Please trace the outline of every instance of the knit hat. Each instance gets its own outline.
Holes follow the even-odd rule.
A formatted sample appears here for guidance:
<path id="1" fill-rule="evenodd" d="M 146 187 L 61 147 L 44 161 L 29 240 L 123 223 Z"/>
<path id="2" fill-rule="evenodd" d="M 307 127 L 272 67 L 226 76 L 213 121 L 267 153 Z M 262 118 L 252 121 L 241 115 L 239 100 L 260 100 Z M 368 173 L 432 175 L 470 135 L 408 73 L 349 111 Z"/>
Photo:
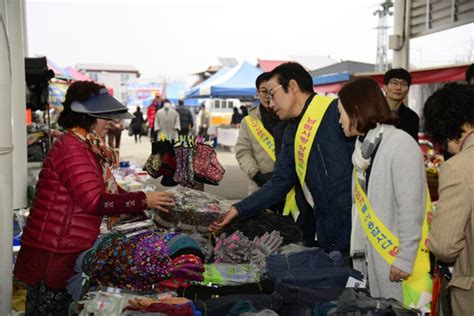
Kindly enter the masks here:
<path id="1" fill-rule="evenodd" d="M 184 254 L 193 254 L 199 257 L 203 262 L 205 258 L 203 253 L 199 244 L 191 237 L 183 234 L 175 236 L 168 241 L 167 240 L 167 244 L 169 251 L 169 255 L 171 259 L 175 258 Z"/>
<path id="2" fill-rule="evenodd" d="M 412 82 L 412 78 L 410 73 L 406 70 L 402 68 L 397 68 L 387 71 L 384 75 L 384 77 L 383 81 L 386 86 L 392 78 L 401 79 L 407 81 L 409 86 L 410 86 Z"/>

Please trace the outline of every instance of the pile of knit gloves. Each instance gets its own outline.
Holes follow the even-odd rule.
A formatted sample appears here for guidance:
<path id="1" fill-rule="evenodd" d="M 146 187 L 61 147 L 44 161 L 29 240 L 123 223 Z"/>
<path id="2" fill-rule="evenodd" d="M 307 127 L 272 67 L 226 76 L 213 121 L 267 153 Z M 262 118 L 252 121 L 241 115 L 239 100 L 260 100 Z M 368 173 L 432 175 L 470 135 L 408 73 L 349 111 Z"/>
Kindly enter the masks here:
<path id="1" fill-rule="evenodd" d="M 201 260 L 198 256 L 191 254 L 184 254 L 173 259 L 170 265 L 169 273 L 171 274 L 171 278 L 159 282 L 159 286 L 171 289 L 177 289 L 181 287 L 185 288 L 191 285 L 193 281 L 200 282 L 204 280 L 203 274 L 205 270 L 204 266 Z"/>
<path id="2" fill-rule="evenodd" d="M 265 267 L 265 258 L 275 252 L 279 248 L 283 241 L 283 237 L 281 237 L 279 231 L 274 230 L 270 233 L 266 232 L 263 236 L 256 237 L 251 241 L 239 231 L 236 231 L 228 237 L 223 233 L 218 239 L 214 251 L 214 255 L 215 263 L 247 263 L 249 262 L 263 268 Z"/>

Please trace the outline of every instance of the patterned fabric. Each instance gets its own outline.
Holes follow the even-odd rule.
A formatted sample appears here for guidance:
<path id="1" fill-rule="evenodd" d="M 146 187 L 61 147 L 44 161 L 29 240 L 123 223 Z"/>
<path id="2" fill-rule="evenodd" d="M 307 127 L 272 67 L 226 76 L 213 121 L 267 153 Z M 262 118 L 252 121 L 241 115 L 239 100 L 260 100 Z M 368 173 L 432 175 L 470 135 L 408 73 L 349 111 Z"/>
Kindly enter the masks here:
<path id="1" fill-rule="evenodd" d="M 96 249 L 87 254 L 84 260 L 84 272 L 88 274 L 91 280 L 95 281 L 97 285 L 112 286 L 138 292 L 145 293 L 154 292 L 156 286 L 160 280 L 169 278 L 169 268 L 171 261 L 168 255 L 168 249 L 163 239 L 154 232 L 148 231 L 130 238 L 126 238 L 124 234 L 112 234 L 103 239 Z"/>
<path id="2" fill-rule="evenodd" d="M 204 187 L 203 183 L 195 181 L 195 174 L 193 169 L 195 157 L 194 156 L 194 149 L 189 147 L 180 146 L 174 148 L 176 159 L 176 170 L 174 175 L 173 180 L 185 187 L 191 188 L 196 190 L 203 191 Z"/>
<path id="3" fill-rule="evenodd" d="M 186 148 L 182 147 L 176 147 L 175 150 L 176 160 L 177 166 L 173 179 L 177 182 L 183 186 L 185 186 L 187 182 L 187 178 L 188 156 L 188 152 Z"/>
<path id="4" fill-rule="evenodd" d="M 211 194 L 187 188 L 180 187 L 173 190 L 175 205 L 172 211 L 167 213 L 163 212 L 157 212 L 155 218 L 159 225 L 169 229 L 174 227 L 178 230 L 188 232 L 198 232 L 202 234 L 207 234 L 209 225 L 217 220 L 229 209 L 231 205 L 230 201 L 223 200 Z"/>
<path id="5" fill-rule="evenodd" d="M 33 287 L 28 287 L 27 294 L 25 316 L 67 316 L 68 314 L 69 306 L 71 302 L 71 296 L 68 295 L 66 289 L 53 289 L 49 288 L 42 282 Z"/>
<path id="6" fill-rule="evenodd" d="M 194 280 L 200 282 L 204 280 L 203 274 L 205 270 L 203 264 L 201 260 L 198 256 L 190 254 L 185 254 L 173 259 L 170 270 L 171 278 L 166 280 L 160 281 L 159 285 L 162 287 L 176 290 L 176 289 L 189 287 Z"/>
<path id="7" fill-rule="evenodd" d="M 92 128 L 89 132 L 84 129 L 80 128 L 73 128 L 68 130 L 69 134 L 76 137 L 84 142 L 89 145 L 91 149 L 97 156 L 102 169 L 104 181 L 107 193 L 118 193 L 118 186 L 116 182 L 112 172 L 112 168 L 116 168 L 119 164 L 119 160 L 117 155 L 115 151 L 110 147 L 106 143 L 102 137 L 100 137 Z"/>
<path id="8" fill-rule="evenodd" d="M 163 236 L 162 236 L 164 241 L 167 243 L 173 238 L 182 234 L 178 232 L 170 232 L 168 233 Z"/>
<path id="9" fill-rule="evenodd" d="M 187 279 L 183 278 L 176 278 L 174 277 L 169 279 L 165 280 L 159 282 L 160 287 L 162 287 L 164 291 L 165 290 L 172 289 L 172 290 L 176 290 L 180 288 L 186 288 L 192 285 L 191 281 Z"/>
<path id="10" fill-rule="evenodd" d="M 251 241 L 246 237 L 239 231 L 235 231 L 234 233 L 227 237 L 223 232 L 217 240 L 214 250 L 215 263 L 249 263 L 251 256 Z"/>
<path id="11" fill-rule="evenodd" d="M 217 185 L 222 179 L 225 172 L 225 170 L 222 166 L 218 160 L 215 152 L 211 146 L 200 143 L 196 144 L 195 154 L 192 161 L 192 165 L 194 172 L 194 179 L 200 182 L 213 185 Z"/>
<path id="12" fill-rule="evenodd" d="M 202 274 L 205 270 L 203 264 L 201 260 L 198 256 L 190 254 L 185 254 L 173 259 L 172 263 L 172 267 L 170 270 L 170 272 L 174 277 L 183 278 L 194 281 L 203 281 L 203 276 Z"/>
<path id="13" fill-rule="evenodd" d="M 148 174 L 154 178 L 158 178 L 160 175 L 159 170 L 162 163 L 162 156 L 159 154 L 150 154 L 150 155 L 145 163 L 144 169 L 148 172 Z"/>

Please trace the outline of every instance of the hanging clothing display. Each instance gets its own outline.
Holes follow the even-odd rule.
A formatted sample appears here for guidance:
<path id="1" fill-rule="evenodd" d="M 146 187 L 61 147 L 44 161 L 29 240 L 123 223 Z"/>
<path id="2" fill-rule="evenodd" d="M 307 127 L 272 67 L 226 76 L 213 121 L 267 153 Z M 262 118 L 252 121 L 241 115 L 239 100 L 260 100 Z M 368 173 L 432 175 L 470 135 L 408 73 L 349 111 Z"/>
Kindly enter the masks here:
<path id="1" fill-rule="evenodd" d="M 225 170 L 220 163 L 214 150 L 210 145 L 204 143 L 202 138 L 195 139 L 193 136 L 180 136 L 180 138 L 175 140 L 162 138 L 158 141 L 152 143 L 152 152 L 146 162 L 144 167 L 151 177 L 158 178 L 163 175 L 161 184 L 165 186 L 174 186 L 178 184 L 187 187 L 202 191 L 204 187 L 203 184 L 218 185 L 223 177 Z"/>

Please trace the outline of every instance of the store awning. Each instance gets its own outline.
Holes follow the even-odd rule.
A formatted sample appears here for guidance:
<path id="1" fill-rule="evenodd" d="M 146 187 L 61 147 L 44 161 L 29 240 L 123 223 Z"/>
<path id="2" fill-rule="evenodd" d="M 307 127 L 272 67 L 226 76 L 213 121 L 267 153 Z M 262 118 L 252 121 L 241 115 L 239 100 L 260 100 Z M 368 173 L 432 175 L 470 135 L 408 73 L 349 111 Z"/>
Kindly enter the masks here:
<path id="1" fill-rule="evenodd" d="M 467 68 L 470 64 L 464 64 L 460 65 L 448 66 L 434 68 L 414 70 L 410 71 L 412 78 L 412 84 L 446 83 L 449 82 L 461 81 L 465 81 L 465 73 Z M 356 73 L 353 77 L 358 77 L 367 76 L 371 77 L 375 80 L 381 85 L 383 85 L 383 73 Z"/>
<path id="2" fill-rule="evenodd" d="M 332 93 L 337 94 L 343 86 L 346 83 L 344 82 L 340 82 L 336 83 L 333 83 L 324 85 L 314 86 L 313 87 L 314 91 L 318 93 L 319 94 L 323 94 Z"/>

